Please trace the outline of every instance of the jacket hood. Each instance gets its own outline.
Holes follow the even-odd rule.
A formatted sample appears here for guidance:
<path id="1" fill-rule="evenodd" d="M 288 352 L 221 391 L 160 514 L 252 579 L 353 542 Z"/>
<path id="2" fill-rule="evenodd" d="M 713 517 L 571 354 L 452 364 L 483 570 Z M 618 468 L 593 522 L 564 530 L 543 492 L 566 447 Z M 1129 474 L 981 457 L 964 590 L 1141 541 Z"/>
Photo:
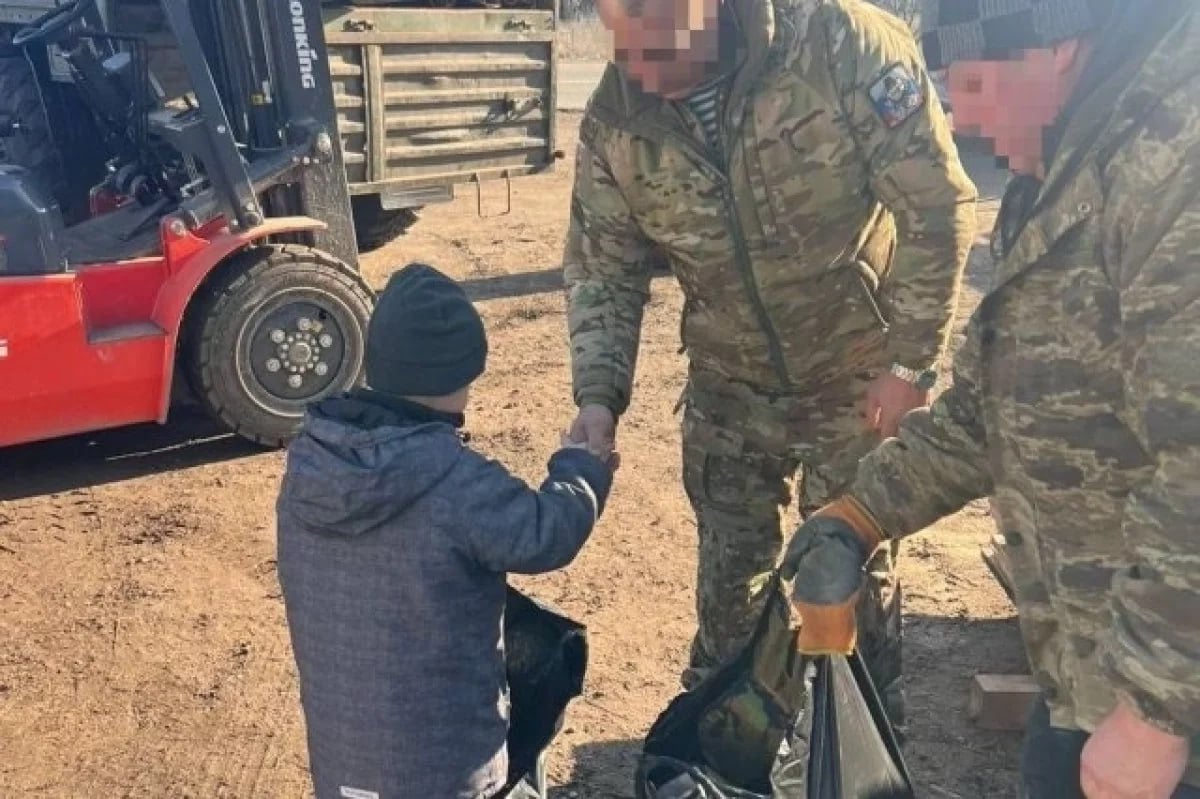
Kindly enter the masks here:
<path id="1" fill-rule="evenodd" d="M 400 515 L 427 494 L 452 470 L 465 450 L 453 418 L 400 403 L 375 401 L 365 392 L 327 400 L 312 408 L 298 437 L 289 448 L 284 478 L 277 507 L 280 514 L 288 514 L 294 522 L 326 534 L 356 536 L 371 532 Z"/>

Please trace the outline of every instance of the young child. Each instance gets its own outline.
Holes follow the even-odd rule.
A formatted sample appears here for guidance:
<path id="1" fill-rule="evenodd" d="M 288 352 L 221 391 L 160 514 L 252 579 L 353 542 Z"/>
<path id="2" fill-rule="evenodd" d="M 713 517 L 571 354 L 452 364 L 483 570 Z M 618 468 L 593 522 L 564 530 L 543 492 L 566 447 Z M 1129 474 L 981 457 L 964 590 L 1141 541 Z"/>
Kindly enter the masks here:
<path id="1" fill-rule="evenodd" d="M 508 700 L 502 632 L 507 572 L 540 574 L 567 566 L 581 550 L 602 510 L 613 478 L 609 465 L 582 448 L 568 445 L 549 460 L 549 476 L 537 491 L 467 446 L 461 435 L 470 384 L 484 372 L 487 346 L 482 320 L 461 288 L 434 268 L 414 263 L 393 276 L 380 297 L 368 330 L 365 388 L 315 405 L 289 452 L 278 505 L 278 569 L 299 676 L 312 773 L 317 799 L 491 799 L 507 779 Z"/>

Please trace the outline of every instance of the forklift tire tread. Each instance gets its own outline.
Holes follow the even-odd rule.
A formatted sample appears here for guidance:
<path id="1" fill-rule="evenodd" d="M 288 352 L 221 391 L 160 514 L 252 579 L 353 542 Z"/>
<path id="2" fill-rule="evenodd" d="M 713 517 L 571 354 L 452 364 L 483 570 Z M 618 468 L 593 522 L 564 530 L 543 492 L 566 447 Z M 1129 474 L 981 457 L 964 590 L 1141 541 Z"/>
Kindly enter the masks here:
<path id="1" fill-rule="evenodd" d="M 242 437 L 267 447 L 285 446 L 296 433 L 306 404 L 353 387 L 362 381 L 367 328 L 374 301 L 374 293 L 354 268 L 324 252 L 300 245 L 256 245 L 233 256 L 198 293 L 189 309 L 181 341 L 181 361 L 189 386 L 207 412 Z M 323 298 L 337 327 L 337 337 L 343 344 L 338 368 L 315 396 L 280 401 L 255 375 L 251 358 L 238 358 L 257 336 L 270 335 L 264 329 L 270 316 L 262 316 L 253 329 L 246 326 L 286 292 L 300 292 L 297 302 L 312 304 L 313 295 Z M 265 407 L 263 397 L 278 402 L 275 408 Z"/>
<path id="2" fill-rule="evenodd" d="M 417 208 L 387 209 L 383 208 L 379 195 L 360 195 L 352 197 L 352 209 L 357 244 L 360 251 L 364 253 L 379 249 L 405 233 L 414 224 L 418 221 Z"/>

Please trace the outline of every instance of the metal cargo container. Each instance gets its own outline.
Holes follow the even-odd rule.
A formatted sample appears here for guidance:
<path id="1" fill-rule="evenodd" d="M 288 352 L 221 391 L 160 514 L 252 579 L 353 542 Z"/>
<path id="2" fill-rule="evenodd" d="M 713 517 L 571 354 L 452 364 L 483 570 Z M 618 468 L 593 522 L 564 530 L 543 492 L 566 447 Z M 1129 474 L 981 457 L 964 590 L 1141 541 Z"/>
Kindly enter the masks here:
<path id="1" fill-rule="evenodd" d="M 453 184 L 517 177 L 549 168 L 557 156 L 554 119 L 554 14 L 553 10 L 456 10 L 436 12 L 424 9 L 354 7 L 327 10 L 326 36 L 348 178 L 354 194 L 381 194 L 385 207 L 403 207 L 449 198 Z"/>

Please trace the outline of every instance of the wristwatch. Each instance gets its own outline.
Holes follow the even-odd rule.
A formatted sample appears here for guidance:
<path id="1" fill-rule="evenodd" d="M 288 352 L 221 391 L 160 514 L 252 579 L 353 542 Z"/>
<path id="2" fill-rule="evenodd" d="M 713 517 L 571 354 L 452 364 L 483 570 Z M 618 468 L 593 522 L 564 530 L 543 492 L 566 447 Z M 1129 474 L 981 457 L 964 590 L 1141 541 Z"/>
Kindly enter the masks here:
<path id="1" fill-rule="evenodd" d="M 916 388 L 923 391 L 929 391 L 937 381 L 937 372 L 931 369 L 915 370 L 893 362 L 890 370 L 891 374 L 911 384 Z"/>

